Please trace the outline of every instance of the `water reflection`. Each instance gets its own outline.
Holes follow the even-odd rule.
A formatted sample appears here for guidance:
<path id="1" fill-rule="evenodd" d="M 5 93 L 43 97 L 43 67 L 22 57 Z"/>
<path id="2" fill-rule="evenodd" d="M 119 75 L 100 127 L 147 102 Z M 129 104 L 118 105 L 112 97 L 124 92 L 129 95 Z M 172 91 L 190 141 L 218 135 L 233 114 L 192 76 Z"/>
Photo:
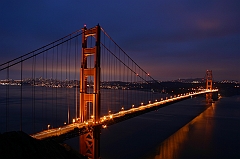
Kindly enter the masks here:
<path id="1" fill-rule="evenodd" d="M 203 140 L 207 141 L 208 139 L 212 137 L 212 132 L 214 124 L 212 120 L 208 120 L 208 119 L 214 115 L 215 109 L 214 111 L 215 105 L 215 103 L 211 103 L 213 104 L 207 108 L 204 112 L 199 115 L 190 122 L 176 132 L 171 136 L 164 141 L 157 149 L 155 156 L 150 156 L 147 158 L 164 159 L 173 159 L 180 158 L 181 155 L 182 157 L 182 151 L 184 147 L 185 147 L 187 142 L 191 142 L 192 144 L 196 144 L 199 142 L 203 142 Z M 194 132 L 193 131 L 197 132 L 199 136 L 198 139 L 195 139 L 191 138 L 191 136 L 190 132 Z M 203 122 L 203 120 L 207 120 L 208 121 Z M 204 147 L 204 149 L 209 149 L 206 147 Z M 187 152 L 190 153 L 192 152 Z"/>
<path id="2" fill-rule="evenodd" d="M 214 125 L 212 118 L 215 112 L 215 103 L 212 103 L 212 105 L 208 107 L 205 111 L 196 117 L 191 121 L 163 142 L 158 147 L 156 152 L 145 158 L 166 159 L 187 158 L 186 156 L 193 152 L 198 147 L 197 151 L 198 151 L 206 155 L 212 150 L 211 145 L 212 144 L 208 145 L 208 142 L 212 137 Z M 94 129 L 96 130 L 89 133 L 91 134 L 87 134 L 83 137 L 80 137 L 80 153 L 91 158 L 98 158 L 102 155 L 99 154 L 100 146 L 100 129 Z M 188 147 L 188 145 L 195 145 L 195 148 Z M 192 135 L 194 131 L 195 135 Z M 186 147 L 188 148 L 186 152 Z"/>

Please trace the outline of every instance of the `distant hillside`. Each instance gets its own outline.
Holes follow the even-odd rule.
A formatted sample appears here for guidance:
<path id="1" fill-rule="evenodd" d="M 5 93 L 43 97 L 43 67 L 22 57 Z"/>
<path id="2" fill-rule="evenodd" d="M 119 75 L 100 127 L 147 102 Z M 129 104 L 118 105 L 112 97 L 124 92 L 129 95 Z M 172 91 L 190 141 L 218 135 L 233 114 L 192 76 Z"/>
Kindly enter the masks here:
<path id="1" fill-rule="evenodd" d="M 31 137 L 25 133 L 20 131 L 15 131 L 11 132 L 7 132 L 2 134 L 0 134 L 0 158 L 3 159 L 26 159 L 30 158 L 35 159 L 83 159 L 86 158 L 82 156 L 68 146 L 59 144 L 57 142 L 50 140 L 38 140 Z"/>

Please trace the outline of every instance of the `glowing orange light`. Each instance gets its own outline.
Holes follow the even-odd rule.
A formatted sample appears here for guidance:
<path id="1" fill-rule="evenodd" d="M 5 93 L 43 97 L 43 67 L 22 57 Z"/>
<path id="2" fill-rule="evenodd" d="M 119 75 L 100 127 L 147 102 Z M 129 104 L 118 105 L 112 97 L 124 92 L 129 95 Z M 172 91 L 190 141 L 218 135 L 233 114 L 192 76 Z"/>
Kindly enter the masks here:
<path id="1" fill-rule="evenodd" d="M 103 128 L 107 128 L 107 125 L 102 125 Z"/>

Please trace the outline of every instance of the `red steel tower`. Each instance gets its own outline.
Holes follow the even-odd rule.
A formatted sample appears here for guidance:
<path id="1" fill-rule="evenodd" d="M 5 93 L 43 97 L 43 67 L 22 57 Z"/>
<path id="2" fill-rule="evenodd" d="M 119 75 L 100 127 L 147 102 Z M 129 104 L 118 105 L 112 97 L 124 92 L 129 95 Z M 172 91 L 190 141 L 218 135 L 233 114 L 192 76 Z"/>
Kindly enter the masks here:
<path id="1" fill-rule="evenodd" d="M 89 29 L 86 28 L 86 25 L 82 30 L 82 57 L 80 75 L 80 121 L 83 122 L 90 119 L 94 122 L 99 122 L 100 116 L 100 27 L 98 24 L 96 27 Z M 95 131 L 91 131 L 86 134 L 80 136 L 80 153 L 87 157 L 95 159 L 99 157 L 99 150 L 100 134 Z M 91 36 L 96 39 L 95 46 L 89 49 L 87 43 L 87 38 Z M 93 89 L 90 91 L 88 88 L 88 79 L 89 77 L 93 78 Z M 94 65 L 88 64 L 88 58 L 94 59 L 93 64 Z"/>
<path id="2" fill-rule="evenodd" d="M 212 77 L 212 70 L 207 70 L 206 73 L 206 89 L 208 90 L 212 90 L 212 80 L 213 82 Z M 207 103 L 211 103 L 212 101 L 212 93 L 207 93 L 206 95 L 206 99 Z"/>
<path id="3" fill-rule="evenodd" d="M 212 90 L 212 70 L 207 70 L 206 73 L 206 89 Z"/>

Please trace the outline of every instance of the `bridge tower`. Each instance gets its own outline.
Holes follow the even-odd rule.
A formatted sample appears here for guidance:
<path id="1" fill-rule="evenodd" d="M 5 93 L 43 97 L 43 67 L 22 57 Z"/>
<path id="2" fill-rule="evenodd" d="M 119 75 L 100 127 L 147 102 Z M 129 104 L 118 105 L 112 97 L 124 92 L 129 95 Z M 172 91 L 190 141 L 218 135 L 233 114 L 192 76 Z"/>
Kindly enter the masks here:
<path id="1" fill-rule="evenodd" d="M 83 29 L 82 30 L 82 57 L 80 75 L 80 121 L 83 122 L 91 118 L 94 122 L 99 122 L 100 116 L 100 27 L 98 24 L 96 27 L 89 29 L 87 29 L 85 25 Z M 99 151 L 100 133 L 95 133 L 95 131 L 91 131 L 88 133 L 80 136 L 80 153 L 83 155 L 94 159 L 99 158 Z M 88 37 L 90 37 L 90 36 L 94 37 L 96 41 L 95 42 L 95 46 L 91 48 L 88 48 L 87 41 Z M 93 77 L 93 90 L 88 89 L 88 77 Z M 88 59 L 89 58 L 90 58 L 94 59 L 94 63 L 92 68 L 91 69 L 91 64 L 89 68 Z"/>
<path id="2" fill-rule="evenodd" d="M 212 90 L 212 80 L 213 82 L 212 77 L 212 70 L 207 70 L 206 73 L 206 89 L 208 90 Z M 212 101 L 212 93 L 207 93 L 206 95 L 206 99 L 207 103 L 211 103 Z"/>
<path id="3" fill-rule="evenodd" d="M 206 89 L 212 90 L 212 70 L 207 70 L 206 73 Z"/>

